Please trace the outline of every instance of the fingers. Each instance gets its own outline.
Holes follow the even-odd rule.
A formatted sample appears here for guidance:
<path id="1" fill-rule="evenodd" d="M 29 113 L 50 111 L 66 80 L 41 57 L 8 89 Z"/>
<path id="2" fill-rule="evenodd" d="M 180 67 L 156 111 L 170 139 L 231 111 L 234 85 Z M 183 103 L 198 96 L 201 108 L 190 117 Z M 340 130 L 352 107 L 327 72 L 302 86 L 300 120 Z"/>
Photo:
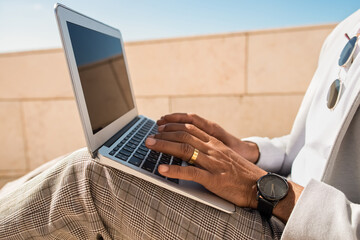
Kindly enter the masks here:
<path id="1" fill-rule="evenodd" d="M 172 114 L 166 115 L 164 116 L 159 120 L 157 122 L 158 125 L 163 125 L 167 123 L 187 123 L 195 125 L 197 127 L 207 133 L 211 135 L 212 135 L 213 131 L 214 131 L 213 127 L 214 124 L 211 122 L 195 114 L 181 113 L 174 113 Z"/>
<path id="2" fill-rule="evenodd" d="M 157 139 L 150 137 L 148 137 L 145 142 L 146 146 L 150 149 L 172 155 L 176 157 L 180 158 L 184 161 L 188 162 L 191 158 L 194 152 L 195 148 L 189 144 L 188 143 L 176 142 L 161 139 Z M 214 164 L 214 161 L 201 151 L 199 151 L 199 153 L 196 159 L 195 164 L 200 166 L 206 169 L 212 169 L 212 164 Z"/>
<path id="3" fill-rule="evenodd" d="M 158 127 L 158 131 L 161 133 L 166 132 L 174 132 L 181 131 L 186 132 L 194 136 L 204 142 L 209 142 L 210 140 L 210 136 L 195 126 L 194 125 L 185 123 L 186 124 L 178 123 L 167 123 L 169 124 L 162 125 Z"/>
<path id="4" fill-rule="evenodd" d="M 192 181 L 205 185 L 211 181 L 212 180 L 211 175 L 208 171 L 196 167 L 190 166 L 184 167 L 173 165 L 169 165 L 161 164 L 163 165 L 159 165 L 158 170 L 161 174 L 167 177 L 180 179 Z"/>
<path id="5" fill-rule="evenodd" d="M 164 132 L 153 135 L 156 139 L 166 140 L 168 141 L 182 143 L 186 143 L 194 147 L 200 149 L 198 150 L 204 151 L 207 149 L 204 142 L 201 141 L 201 140 L 194 136 L 186 132 L 182 131 L 176 131 L 174 132 Z"/>
<path id="6" fill-rule="evenodd" d="M 197 123 L 201 125 L 200 121 L 206 121 L 206 120 L 194 114 L 184 113 L 172 113 L 174 114 L 169 114 L 162 117 L 158 122 L 161 123 L 160 125 L 167 123 L 186 123 L 195 124 Z"/>

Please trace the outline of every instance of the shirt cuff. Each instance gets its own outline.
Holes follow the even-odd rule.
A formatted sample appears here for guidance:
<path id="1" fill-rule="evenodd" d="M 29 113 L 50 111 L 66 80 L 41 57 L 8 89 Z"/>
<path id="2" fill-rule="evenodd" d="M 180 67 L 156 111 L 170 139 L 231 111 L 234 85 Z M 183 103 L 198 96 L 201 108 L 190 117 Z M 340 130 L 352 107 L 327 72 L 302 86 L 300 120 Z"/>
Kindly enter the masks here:
<path id="1" fill-rule="evenodd" d="M 282 144 L 276 144 L 276 140 L 274 143 L 274 139 L 270 140 L 269 138 L 257 137 L 248 137 L 250 138 L 245 138 L 241 140 L 256 143 L 259 149 L 260 155 L 260 156 L 256 164 L 258 166 L 266 171 L 271 172 L 278 173 L 280 170 L 282 166 L 284 159 L 285 151 L 280 145 Z"/>

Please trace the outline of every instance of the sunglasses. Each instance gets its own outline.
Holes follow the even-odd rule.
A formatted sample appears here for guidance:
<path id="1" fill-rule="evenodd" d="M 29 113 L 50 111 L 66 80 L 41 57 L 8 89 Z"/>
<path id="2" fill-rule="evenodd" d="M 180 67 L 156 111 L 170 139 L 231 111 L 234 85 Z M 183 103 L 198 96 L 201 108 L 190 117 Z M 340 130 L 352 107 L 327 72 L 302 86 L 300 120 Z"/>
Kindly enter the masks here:
<path id="1" fill-rule="evenodd" d="M 343 83 L 341 79 L 340 78 L 340 74 L 342 67 L 345 67 L 349 65 L 349 63 L 352 63 L 353 57 L 356 47 L 358 44 L 360 33 L 359 33 L 355 36 L 351 38 L 346 34 L 344 35 L 347 37 L 348 41 L 341 53 L 339 58 L 338 65 L 341 67 L 338 75 L 339 75 L 337 79 L 332 83 L 329 89 L 327 96 L 327 107 L 331 110 L 333 110 L 336 106 L 339 101 L 342 91 L 343 87 Z"/>

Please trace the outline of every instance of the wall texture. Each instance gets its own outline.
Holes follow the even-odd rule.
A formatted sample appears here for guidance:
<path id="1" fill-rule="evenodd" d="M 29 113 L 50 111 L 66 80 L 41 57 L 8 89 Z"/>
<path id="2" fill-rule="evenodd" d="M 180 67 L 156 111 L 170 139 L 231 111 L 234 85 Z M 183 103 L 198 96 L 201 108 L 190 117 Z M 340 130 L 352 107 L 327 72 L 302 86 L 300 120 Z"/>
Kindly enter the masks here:
<path id="1" fill-rule="evenodd" d="M 323 41 L 335 25 L 314 26 L 191 37 L 126 43 L 125 48 L 138 106 L 140 113 L 155 119 L 168 112 L 192 112 L 217 122 L 238 137 L 254 135 L 274 137 L 289 133 L 298 108 L 308 85 L 316 68 L 318 57 Z M 0 54 L 0 187 L 5 183 L 22 175 L 51 159 L 85 146 L 85 142 L 72 91 L 68 70 L 62 49 L 47 50 Z"/>

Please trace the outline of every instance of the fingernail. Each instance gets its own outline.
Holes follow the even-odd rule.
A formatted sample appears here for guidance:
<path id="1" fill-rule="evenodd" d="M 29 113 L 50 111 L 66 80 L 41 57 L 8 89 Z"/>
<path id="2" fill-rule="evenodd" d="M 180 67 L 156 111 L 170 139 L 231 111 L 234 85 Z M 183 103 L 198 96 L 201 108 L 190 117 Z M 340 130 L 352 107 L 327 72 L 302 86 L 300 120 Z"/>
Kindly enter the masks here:
<path id="1" fill-rule="evenodd" d="M 160 125 L 158 128 L 158 130 L 159 132 L 164 130 L 165 125 L 164 127 L 164 125 Z"/>
<path id="2" fill-rule="evenodd" d="M 165 173 L 168 172 L 169 168 L 167 165 L 161 165 L 158 167 L 158 171 L 161 172 Z"/>
<path id="3" fill-rule="evenodd" d="M 149 136 L 146 140 L 146 144 L 150 146 L 155 144 L 156 142 L 156 140 L 152 137 Z"/>

